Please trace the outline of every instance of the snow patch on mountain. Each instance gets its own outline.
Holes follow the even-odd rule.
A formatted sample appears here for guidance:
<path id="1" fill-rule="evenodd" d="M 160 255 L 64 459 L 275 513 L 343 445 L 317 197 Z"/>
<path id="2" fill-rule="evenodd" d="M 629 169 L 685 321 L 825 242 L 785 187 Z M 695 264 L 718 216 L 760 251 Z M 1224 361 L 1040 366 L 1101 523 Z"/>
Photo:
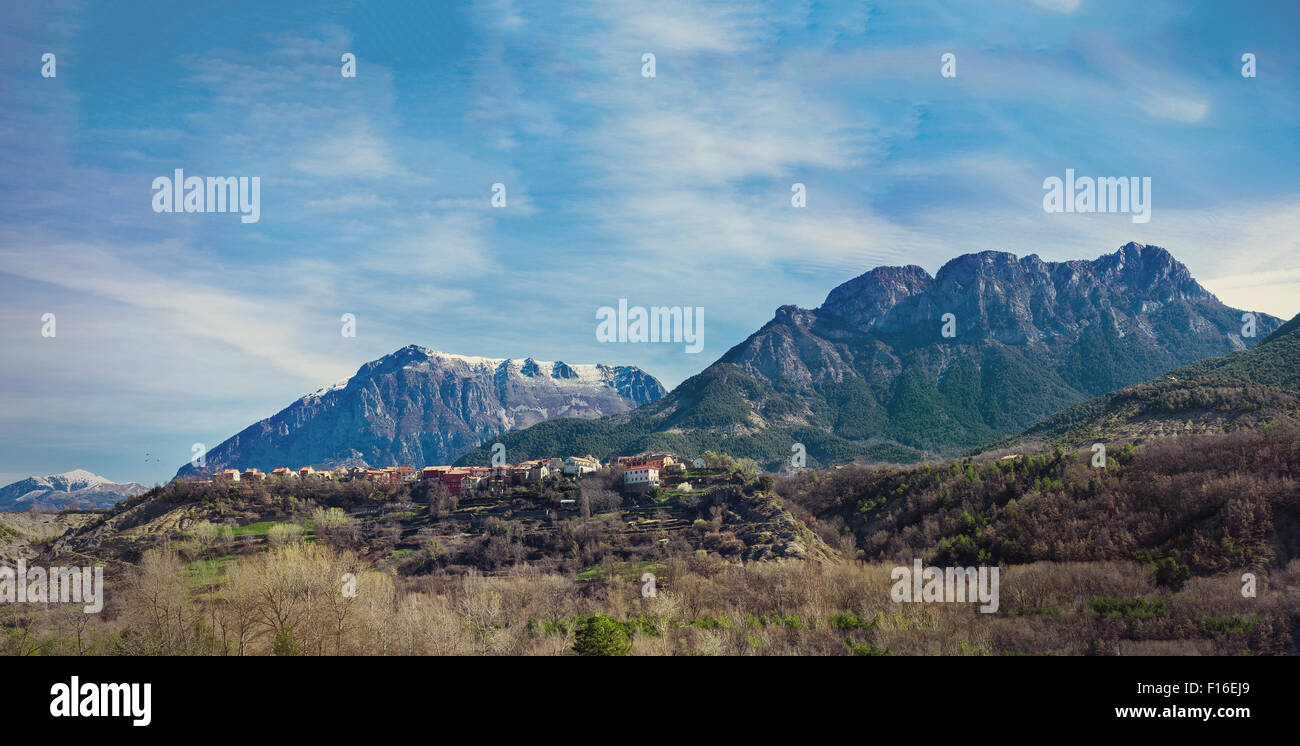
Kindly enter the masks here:
<path id="1" fill-rule="evenodd" d="M 39 476 L 31 476 L 0 488 L 0 511 L 25 510 L 34 507 L 41 510 L 58 510 L 74 503 L 84 507 L 104 508 L 110 507 L 123 499 L 144 492 L 147 488 L 135 482 L 118 483 L 83 469 L 75 469 L 64 473 Z"/>

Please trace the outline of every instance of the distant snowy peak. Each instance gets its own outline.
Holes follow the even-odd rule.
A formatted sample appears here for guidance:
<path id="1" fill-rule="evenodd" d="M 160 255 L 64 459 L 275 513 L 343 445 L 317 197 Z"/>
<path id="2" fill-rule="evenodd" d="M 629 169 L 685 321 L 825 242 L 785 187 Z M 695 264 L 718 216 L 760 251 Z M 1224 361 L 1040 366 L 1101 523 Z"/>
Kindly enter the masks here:
<path id="1" fill-rule="evenodd" d="M 514 373 L 527 378 L 549 378 L 558 381 L 571 381 L 583 383 L 609 382 L 614 379 L 617 368 L 626 366 L 610 366 L 602 364 L 568 364 L 562 361 L 544 361 L 529 357 L 520 359 L 514 358 L 490 358 L 447 353 L 425 348 L 416 348 L 426 355 L 428 360 L 449 361 L 459 361 L 471 368 L 489 368 L 496 374 Z"/>
<path id="2" fill-rule="evenodd" d="M 111 480 L 83 469 L 76 469 L 64 473 L 29 477 L 38 485 L 44 488 L 58 491 L 67 492 L 108 484 L 114 484 Z"/>
<path id="3" fill-rule="evenodd" d="M 76 469 L 64 473 L 30 477 L 0 487 L 0 510 L 23 510 L 33 506 L 42 509 L 59 509 L 74 501 L 85 507 L 109 507 L 124 498 L 146 491 L 144 486 L 134 482 L 118 483 L 83 469 Z"/>
<path id="4" fill-rule="evenodd" d="M 545 361 L 532 358 L 495 358 L 449 353 L 416 345 L 408 345 L 385 357 L 364 365 L 355 375 L 319 389 L 302 397 L 301 401 L 320 399 L 333 392 L 346 389 L 352 382 L 369 374 L 387 372 L 395 367 L 427 373 L 435 368 L 454 369 L 463 365 L 469 374 L 488 372 L 500 381 L 512 375 L 535 380 L 549 379 L 559 384 L 602 384 L 619 390 L 626 395 L 626 382 L 631 378 L 641 378 L 649 376 L 635 366 L 613 366 L 600 363 L 586 364 L 569 364 L 562 361 Z"/>

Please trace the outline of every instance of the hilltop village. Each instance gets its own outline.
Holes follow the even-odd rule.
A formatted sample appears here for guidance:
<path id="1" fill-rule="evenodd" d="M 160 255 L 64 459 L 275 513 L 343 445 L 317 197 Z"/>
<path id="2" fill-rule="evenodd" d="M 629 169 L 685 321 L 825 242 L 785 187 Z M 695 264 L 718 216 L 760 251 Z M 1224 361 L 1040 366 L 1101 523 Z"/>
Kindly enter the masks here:
<path id="1" fill-rule="evenodd" d="M 659 486 L 663 476 L 686 473 L 688 463 L 671 453 L 654 453 L 614 457 L 605 465 L 591 455 L 536 459 L 498 466 L 427 466 L 419 468 L 404 466 L 380 468 L 356 467 L 340 467 L 330 470 L 318 470 L 308 465 L 297 469 L 281 467 L 265 472 L 255 468 L 240 470 L 232 468 L 217 471 L 204 481 L 215 483 L 253 482 L 271 479 L 329 480 L 344 482 L 357 480 L 392 485 L 407 483 L 430 487 L 441 485 L 452 495 L 503 490 L 508 487 L 538 483 L 556 474 L 576 479 L 608 467 L 622 469 L 623 491 L 630 493 L 642 493 Z M 705 459 L 697 458 L 690 463 L 696 468 L 705 468 Z M 676 488 L 690 490 L 690 484 L 683 483 Z"/>

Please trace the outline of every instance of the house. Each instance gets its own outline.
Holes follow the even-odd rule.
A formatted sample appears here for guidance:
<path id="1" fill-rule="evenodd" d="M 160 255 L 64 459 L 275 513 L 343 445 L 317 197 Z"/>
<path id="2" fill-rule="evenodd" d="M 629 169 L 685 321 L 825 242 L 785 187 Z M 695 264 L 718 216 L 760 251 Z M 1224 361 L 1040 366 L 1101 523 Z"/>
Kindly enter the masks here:
<path id="1" fill-rule="evenodd" d="M 571 456 L 565 459 L 563 469 L 565 475 L 579 476 L 589 473 L 593 473 L 600 468 L 600 463 L 589 454 L 586 458 L 582 457 Z"/>
<path id="2" fill-rule="evenodd" d="M 225 469 L 218 472 L 214 473 L 213 478 L 214 482 L 235 482 L 240 481 L 240 472 L 236 469 Z"/>
<path id="3" fill-rule="evenodd" d="M 412 482 L 416 480 L 417 476 L 414 467 L 406 466 L 397 466 L 397 472 L 399 476 L 399 480 L 403 482 Z"/>
<path id="4" fill-rule="evenodd" d="M 522 462 L 514 468 L 514 477 L 517 482 L 524 484 L 530 484 L 542 481 L 550 474 L 549 460 L 545 459 L 540 459 Z"/>
<path id="5" fill-rule="evenodd" d="M 419 480 L 423 486 L 429 487 L 436 483 L 442 483 L 442 476 L 452 469 L 450 466 L 436 466 L 434 467 L 425 467 L 420 470 Z"/>
<path id="6" fill-rule="evenodd" d="M 624 491 L 643 492 L 659 484 L 659 470 L 653 467 L 628 468 L 624 473 Z"/>
<path id="7" fill-rule="evenodd" d="M 244 470 L 241 476 L 241 481 L 261 481 L 265 479 L 266 475 L 256 468 L 249 468 Z"/>
<path id="8" fill-rule="evenodd" d="M 484 467 L 463 467 L 438 466 L 422 468 L 419 472 L 418 481 L 427 488 L 440 483 L 445 486 L 449 494 L 459 494 L 463 491 L 478 487 L 489 471 Z"/>
<path id="9" fill-rule="evenodd" d="M 645 454 L 632 458 L 626 462 L 626 469 L 651 467 L 663 472 L 667 467 L 675 465 L 679 463 L 674 455 L 666 453 L 657 453 L 653 454 Z"/>
<path id="10" fill-rule="evenodd" d="M 299 469 L 298 472 L 299 477 L 305 479 L 309 477 L 329 474 L 326 472 L 317 472 L 313 467 L 307 466 Z"/>
<path id="11" fill-rule="evenodd" d="M 477 485 L 480 478 L 463 469 L 452 468 L 441 476 L 441 481 L 446 487 L 449 494 L 456 495 L 461 493 L 463 489 L 467 490 L 472 487 Z"/>
<path id="12" fill-rule="evenodd" d="M 522 484 L 527 468 L 516 465 L 509 465 L 504 468 L 505 478 L 504 483 L 512 485 Z"/>
<path id="13" fill-rule="evenodd" d="M 653 462 L 662 464 L 666 466 L 679 462 L 675 455 L 670 453 L 658 452 L 660 453 L 644 453 L 629 459 L 627 465 L 631 467 L 635 467 Z"/>

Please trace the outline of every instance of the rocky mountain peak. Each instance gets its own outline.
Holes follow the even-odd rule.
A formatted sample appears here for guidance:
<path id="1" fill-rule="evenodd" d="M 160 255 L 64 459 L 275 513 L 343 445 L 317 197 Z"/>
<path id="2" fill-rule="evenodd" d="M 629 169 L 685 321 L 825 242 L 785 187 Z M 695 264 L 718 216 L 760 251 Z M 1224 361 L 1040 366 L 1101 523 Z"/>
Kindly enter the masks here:
<path id="1" fill-rule="evenodd" d="M 983 251 L 977 253 L 961 255 L 944 264 L 935 275 L 935 283 L 966 283 L 980 277 L 1009 278 L 1020 273 L 1023 269 L 1017 256 L 1008 252 L 994 251 Z"/>
<path id="2" fill-rule="evenodd" d="M 843 318 L 851 324 L 861 328 L 869 328 L 879 321 L 887 311 L 906 299 L 924 292 L 935 282 L 924 269 L 915 265 L 903 266 L 883 266 L 875 268 L 834 288 L 828 295 L 820 310 L 825 310 Z"/>
<path id="3" fill-rule="evenodd" d="M 360 367 L 354 377 L 302 397 L 279 413 L 252 425 L 207 453 L 207 470 L 254 467 L 267 471 L 278 466 L 397 465 L 415 466 L 448 463 L 486 439 L 556 417 L 590 418 L 619 413 L 662 398 L 667 392 L 658 380 L 635 366 L 554 363 L 530 357 L 503 359 L 446 353 L 416 345 L 408 345 Z M 191 476 L 197 471 L 189 464 L 178 470 L 178 476 Z"/>
<path id="4" fill-rule="evenodd" d="M 787 324 L 795 326 L 806 327 L 810 326 L 816 321 L 816 313 L 810 310 L 797 307 L 799 306 L 789 304 L 779 307 L 776 312 L 774 320 L 779 323 Z"/>
<path id="5" fill-rule="evenodd" d="M 1101 257 L 1092 263 L 1097 273 L 1121 281 L 1135 293 L 1145 298 L 1166 301 L 1174 299 L 1217 299 L 1195 281 L 1188 269 L 1164 248 L 1129 242 L 1113 253 Z"/>

